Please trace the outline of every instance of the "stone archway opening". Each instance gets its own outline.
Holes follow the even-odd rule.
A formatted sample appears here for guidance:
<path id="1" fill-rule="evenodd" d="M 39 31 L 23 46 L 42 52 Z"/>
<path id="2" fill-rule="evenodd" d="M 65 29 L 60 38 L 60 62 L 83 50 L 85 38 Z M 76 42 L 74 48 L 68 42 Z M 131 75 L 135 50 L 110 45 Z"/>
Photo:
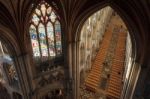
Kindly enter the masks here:
<path id="1" fill-rule="evenodd" d="M 82 58 L 78 58 L 81 59 L 78 61 L 82 60 L 82 65 L 79 64 L 79 71 L 89 71 L 87 75 L 84 79 L 84 84 L 80 84 L 80 99 L 84 99 L 88 98 L 95 99 L 99 98 L 102 99 L 113 99 L 111 98 L 120 99 L 122 96 L 122 94 L 125 89 L 127 85 L 126 82 L 128 82 L 131 71 L 131 70 L 133 63 L 134 57 L 132 57 L 132 44 L 128 28 L 127 27 L 121 18 L 111 7 L 108 6 L 96 12 L 87 19 L 84 24 L 81 31 L 80 39 L 81 39 L 80 43 L 84 43 L 85 45 L 84 51 L 85 55 L 84 58 L 87 59 L 86 57 L 91 56 L 96 56 L 94 58 L 90 57 L 88 64 L 86 64 L 87 60 L 83 61 Z M 79 50 L 79 57 L 82 57 L 83 52 Z M 79 77 L 83 77 L 82 72 Z M 90 68 L 87 69 L 87 67 L 92 67 Z"/>
<path id="2" fill-rule="evenodd" d="M 12 56 L 8 48 L 7 47 L 6 42 L 5 44 L 3 40 L 0 40 L 0 84 L 1 88 L 0 89 L 0 94 L 3 96 L 0 96 L 0 99 L 2 98 L 3 99 L 11 99 L 13 96 L 13 92 L 15 91 L 19 91 L 19 81 L 17 73 L 15 66 L 15 64 Z M 16 99 L 22 99 L 20 98 L 13 98 Z"/>

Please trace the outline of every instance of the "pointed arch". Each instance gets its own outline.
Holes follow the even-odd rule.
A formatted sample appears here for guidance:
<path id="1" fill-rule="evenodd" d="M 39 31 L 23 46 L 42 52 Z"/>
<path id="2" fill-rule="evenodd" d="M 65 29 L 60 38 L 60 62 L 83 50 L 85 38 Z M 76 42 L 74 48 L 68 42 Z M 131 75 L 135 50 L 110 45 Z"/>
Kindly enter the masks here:
<path id="1" fill-rule="evenodd" d="M 61 41 L 62 36 L 61 29 L 60 18 L 56 13 L 54 9 L 46 2 L 44 0 L 40 2 L 35 9 L 32 15 L 32 18 L 30 22 L 29 32 L 32 45 L 33 60 L 40 66 L 44 63 L 46 62 L 47 66 L 50 66 L 50 63 L 54 63 L 49 61 L 51 61 L 57 57 L 63 56 L 62 55 L 62 39 Z"/>

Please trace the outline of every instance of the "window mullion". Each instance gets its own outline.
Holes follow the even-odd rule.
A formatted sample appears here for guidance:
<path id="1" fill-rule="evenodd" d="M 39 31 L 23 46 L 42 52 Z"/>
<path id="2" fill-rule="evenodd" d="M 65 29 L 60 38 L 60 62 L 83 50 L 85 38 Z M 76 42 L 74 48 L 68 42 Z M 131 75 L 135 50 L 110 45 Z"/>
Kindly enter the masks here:
<path id="1" fill-rule="evenodd" d="M 50 58 L 50 54 L 49 50 L 50 46 L 49 48 L 48 38 L 47 27 L 46 25 L 47 23 L 46 22 L 44 23 L 45 29 L 46 39 L 48 52 L 48 61 Z"/>
<path id="2" fill-rule="evenodd" d="M 37 24 L 36 29 L 37 37 L 39 45 L 40 57 L 41 60 L 42 54 L 41 47 L 39 35 L 38 26 Z"/>
<path id="3" fill-rule="evenodd" d="M 55 23 L 51 24 L 53 25 L 53 31 L 54 29 L 53 33 L 54 32 L 53 36 L 54 34 L 54 44 L 56 56 L 57 56 L 57 51 L 56 46 L 56 42 L 55 29 Z"/>

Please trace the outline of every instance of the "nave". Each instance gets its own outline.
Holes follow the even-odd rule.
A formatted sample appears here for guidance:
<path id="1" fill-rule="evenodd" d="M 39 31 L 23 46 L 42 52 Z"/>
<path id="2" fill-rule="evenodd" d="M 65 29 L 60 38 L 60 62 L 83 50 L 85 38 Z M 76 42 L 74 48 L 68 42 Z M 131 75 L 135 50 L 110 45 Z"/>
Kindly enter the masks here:
<path id="1" fill-rule="evenodd" d="M 124 70 L 125 60 L 125 52 L 127 32 L 123 25 L 120 21 L 117 21 L 118 17 L 119 16 L 113 16 L 110 21 L 110 23 L 105 33 L 104 32 L 104 37 L 101 44 L 98 52 L 92 64 L 92 66 L 89 73 L 88 73 L 83 86 L 81 87 L 81 91 L 80 98 L 83 99 L 120 99 L 123 82 L 122 83 Z"/>

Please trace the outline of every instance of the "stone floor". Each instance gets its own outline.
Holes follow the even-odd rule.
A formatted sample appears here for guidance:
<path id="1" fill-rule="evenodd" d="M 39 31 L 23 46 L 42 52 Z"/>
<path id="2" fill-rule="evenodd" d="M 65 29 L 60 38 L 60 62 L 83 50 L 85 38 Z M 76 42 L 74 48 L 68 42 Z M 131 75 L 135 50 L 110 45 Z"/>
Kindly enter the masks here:
<path id="1" fill-rule="evenodd" d="M 80 99 L 106 99 L 105 95 L 101 93 L 96 93 L 86 90 L 86 88 L 83 84 L 80 88 Z"/>

